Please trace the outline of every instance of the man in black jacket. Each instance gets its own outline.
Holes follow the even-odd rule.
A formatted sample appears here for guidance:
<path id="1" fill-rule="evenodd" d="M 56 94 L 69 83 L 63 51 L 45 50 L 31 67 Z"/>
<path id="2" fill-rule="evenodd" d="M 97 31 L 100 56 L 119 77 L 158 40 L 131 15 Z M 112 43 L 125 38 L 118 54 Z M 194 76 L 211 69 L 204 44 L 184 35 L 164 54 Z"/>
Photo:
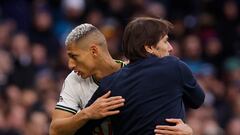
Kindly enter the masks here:
<path id="1" fill-rule="evenodd" d="M 111 89 L 112 96 L 121 95 L 125 100 L 125 105 L 120 110 L 120 114 L 111 116 L 111 120 L 113 125 L 113 135 L 150 135 L 154 134 L 153 130 L 157 124 L 164 125 L 169 125 L 171 124 L 165 121 L 166 118 L 176 118 L 185 119 L 185 105 L 186 105 L 192 108 L 198 108 L 203 103 L 205 95 L 204 95 L 203 91 L 196 81 L 187 65 L 176 57 L 169 56 L 169 52 L 172 48 L 168 41 L 168 32 L 171 28 L 171 23 L 165 20 L 149 18 L 138 18 L 128 24 L 125 30 L 123 40 L 123 47 L 125 55 L 130 61 L 130 64 L 129 64 L 118 71 L 102 79 L 99 89 L 95 93 L 89 103 L 90 104 L 94 102 L 99 97 Z M 91 121 L 88 125 L 92 125 Z M 157 129 L 155 132 L 158 133 Z"/>

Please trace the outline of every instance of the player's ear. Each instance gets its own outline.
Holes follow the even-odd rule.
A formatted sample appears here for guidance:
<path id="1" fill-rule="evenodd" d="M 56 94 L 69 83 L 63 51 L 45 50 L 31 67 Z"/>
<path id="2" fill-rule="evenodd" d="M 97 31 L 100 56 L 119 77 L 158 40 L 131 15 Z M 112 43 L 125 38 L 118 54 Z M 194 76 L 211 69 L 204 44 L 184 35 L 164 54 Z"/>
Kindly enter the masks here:
<path id="1" fill-rule="evenodd" d="M 90 47 L 90 52 L 92 55 L 93 56 L 97 56 L 99 52 L 97 51 L 99 51 L 97 45 L 96 44 L 92 44 Z"/>
<path id="2" fill-rule="evenodd" d="M 152 54 L 154 52 L 152 46 L 146 45 L 144 45 L 145 50 L 149 53 Z"/>

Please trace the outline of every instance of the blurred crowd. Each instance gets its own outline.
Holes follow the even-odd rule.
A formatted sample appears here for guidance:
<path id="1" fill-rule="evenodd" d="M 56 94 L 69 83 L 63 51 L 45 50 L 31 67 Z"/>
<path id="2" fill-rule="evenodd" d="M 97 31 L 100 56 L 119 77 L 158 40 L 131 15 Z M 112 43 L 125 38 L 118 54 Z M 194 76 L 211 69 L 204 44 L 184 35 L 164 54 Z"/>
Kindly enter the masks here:
<path id="1" fill-rule="evenodd" d="M 170 41 L 174 48 L 172 54 L 178 57 L 187 63 L 192 70 L 195 76 L 203 88 L 205 89 L 206 97 L 204 104 L 200 109 L 194 110 L 187 110 L 187 117 L 186 121 L 193 129 L 195 135 L 240 135 L 240 31 L 239 0 L 1 0 L 0 3 L 0 135 L 47 135 L 52 112 L 58 99 L 63 81 L 70 71 L 67 66 L 67 57 L 64 42 L 67 35 L 73 28 L 82 23 L 91 23 L 100 29 L 106 37 L 111 55 L 116 59 L 126 60 L 121 49 L 122 35 L 124 28 L 129 21 L 135 17 L 142 16 L 148 16 L 167 19 L 174 24 L 174 30 L 170 35 Z"/>

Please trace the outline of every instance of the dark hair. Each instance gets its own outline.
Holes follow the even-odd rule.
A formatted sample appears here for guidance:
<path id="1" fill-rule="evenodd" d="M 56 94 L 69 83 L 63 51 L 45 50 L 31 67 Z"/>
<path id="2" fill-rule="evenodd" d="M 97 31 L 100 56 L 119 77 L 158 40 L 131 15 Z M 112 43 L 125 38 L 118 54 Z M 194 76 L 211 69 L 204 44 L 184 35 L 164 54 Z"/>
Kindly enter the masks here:
<path id="1" fill-rule="evenodd" d="M 129 62 L 133 62 L 141 58 L 143 58 L 147 57 L 148 53 L 145 49 L 144 47 L 145 45 L 152 46 L 156 46 L 160 39 L 167 35 L 169 31 L 173 28 L 173 25 L 169 22 L 167 20 L 151 18 L 149 17 L 139 17 L 130 22 L 126 27 L 124 32 L 123 39 L 123 48 L 125 56 L 131 61 Z"/>

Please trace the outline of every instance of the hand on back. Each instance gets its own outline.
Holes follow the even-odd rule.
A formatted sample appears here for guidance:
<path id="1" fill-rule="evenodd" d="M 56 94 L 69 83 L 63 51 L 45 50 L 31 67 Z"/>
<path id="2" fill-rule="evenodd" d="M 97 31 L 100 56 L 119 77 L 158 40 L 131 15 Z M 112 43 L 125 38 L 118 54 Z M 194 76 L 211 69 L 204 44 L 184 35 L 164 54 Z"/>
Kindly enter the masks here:
<path id="1" fill-rule="evenodd" d="M 106 94 L 98 98 L 93 104 L 88 107 L 84 109 L 86 113 L 90 120 L 91 119 L 100 119 L 109 116 L 114 115 L 120 113 L 120 111 L 115 109 L 124 106 L 124 104 L 125 100 L 120 96 L 118 96 L 110 97 L 111 92 L 109 90 Z"/>
<path id="2" fill-rule="evenodd" d="M 193 132 L 191 128 L 180 119 L 166 119 L 167 122 L 174 123 L 177 125 L 175 126 L 171 126 L 161 125 L 157 125 L 154 131 L 155 133 L 155 135 L 193 135 Z"/>

